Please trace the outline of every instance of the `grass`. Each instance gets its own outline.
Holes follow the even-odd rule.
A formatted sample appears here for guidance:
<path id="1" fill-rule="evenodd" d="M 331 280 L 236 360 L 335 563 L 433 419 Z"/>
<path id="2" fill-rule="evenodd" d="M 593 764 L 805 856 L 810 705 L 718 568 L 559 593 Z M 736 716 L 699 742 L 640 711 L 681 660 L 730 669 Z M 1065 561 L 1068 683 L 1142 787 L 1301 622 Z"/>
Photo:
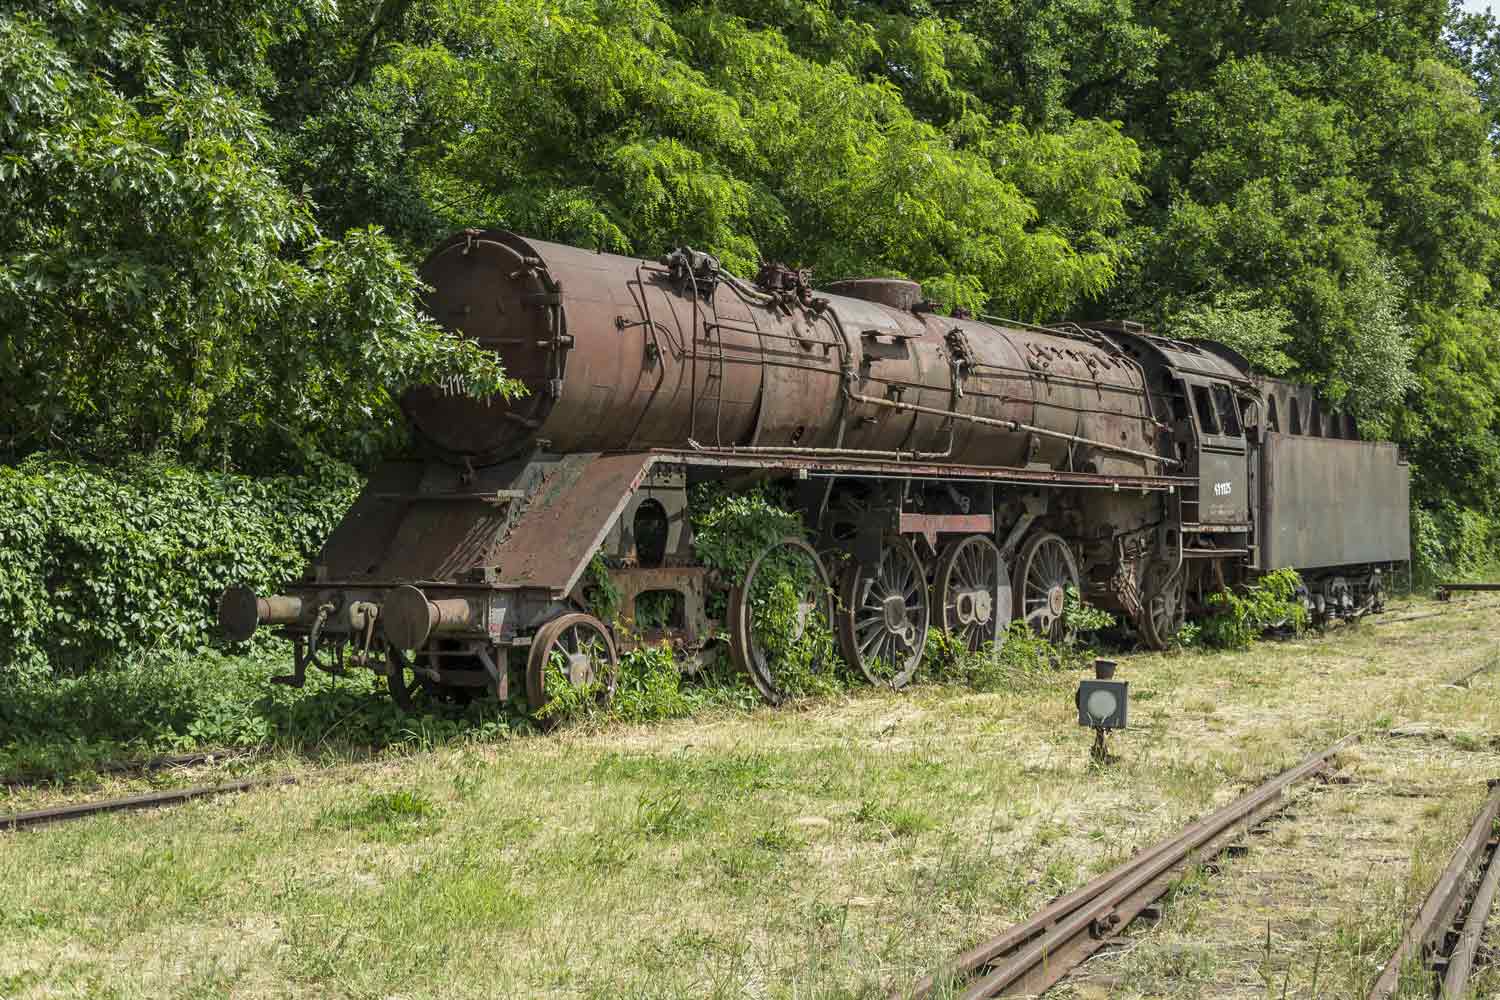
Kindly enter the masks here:
<path id="1" fill-rule="evenodd" d="M 1097 960 L 1059 995 L 1113 996 L 1360 997 L 1410 909 L 1419 902 L 1500 764 L 1491 736 L 1500 732 L 1499 675 L 1479 674 L 1467 689 L 1440 682 L 1500 651 L 1500 623 L 1474 611 L 1219 654 L 1122 656 L 1119 675 L 1150 695 L 1111 745 L 1117 764 L 1093 769 L 1071 700 L 1077 672 L 1032 676 L 1014 690 L 925 685 L 902 695 L 866 688 L 777 710 L 714 707 L 689 720 L 571 727 L 537 739 L 462 738 L 427 749 L 415 742 L 356 766 L 321 767 L 298 754 L 253 765 L 301 770 L 303 783 L 151 814 L 109 816 L 0 838 L 0 996 L 485 997 L 865 997 L 907 984 L 959 946 L 975 942 L 1349 730 L 1367 738 L 1344 762 L 1354 782 L 1307 794 L 1244 855 L 1174 891 L 1157 926 L 1133 932 L 1124 953 Z M 9 805 L 18 809 L 79 790 L 12 790 Z M 1386 730 L 1416 721 L 1443 735 L 1386 739 Z M 199 769 L 169 780 L 220 780 L 218 769 Z M 1330 848 L 1348 830 L 1359 836 L 1360 851 Z M 128 787 L 110 780 L 87 794 Z"/>

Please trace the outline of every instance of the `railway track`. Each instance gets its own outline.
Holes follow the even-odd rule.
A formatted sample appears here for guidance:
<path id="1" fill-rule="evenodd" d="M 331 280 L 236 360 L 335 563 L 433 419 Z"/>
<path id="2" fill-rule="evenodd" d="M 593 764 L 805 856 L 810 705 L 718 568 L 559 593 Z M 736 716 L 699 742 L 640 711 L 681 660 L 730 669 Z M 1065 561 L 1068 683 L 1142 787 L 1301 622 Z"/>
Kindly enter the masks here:
<path id="1" fill-rule="evenodd" d="M 0 816 L 0 831 L 10 831 L 62 823 L 105 813 L 139 810 L 171 806 L 202 798 L 239 793 L 260 788 L 296 783 L 297 779 L 294 775 L 280 775 L 214 785 L 191 787 L 95 801 L 69 804 Z"/>
<path id="2" fill-rule="evenodd" d="M 1294 785 L 1331 770 L 1338 754 L 1358 742 L 1353 734 L 1312 755 L 1215 812 L 1187 826 L 1180 833 L 1136 855 L 1126 863 L 1054 901 L 1035 916 L 958 955 L 910 989 L 893 994 L 893 1000 L 920 1000 L 941 995 L 973 1000 L 996 997 L 1042 994 L 1120 933 L 1188 870 L 1222 853 L 1244 833 L 1283 809 L 1287 803 L 1286 794 Z"/>
<path id="3" fill-rule="evenodd" d="M 263 751 L 259 747 L 245 746 L 167 755 L 160 755 L 142 760 L 118 760 L 101 762 L 93 765 L 92 770 L 100 774 L 116 775 L 129 774 L 143 774 L 178 767 L 188 767 L 203 764 L 216 764 L 234 760 L 244 760 Z M 54 771 L 33 770 L 11 773 L 0 780 L 0 787 L 14 789 L 34 786 L 58 779 L 61 775 Z"/>
<path id="4" fill-rule="evenodd" d="M 1490 780 L 1490 793 L 1449 863 L 1421 906 L 1368 994 L 1368 1000 L 1389 1000 L 1404 983 L 1424 979 L 1436 984 L 1439 1000 L 1457 1000 L 1464 997 L 1500 880 L 1500 842 L 1493 834 L 1495 822 L 1500 815 L 1500 781 Z"/>

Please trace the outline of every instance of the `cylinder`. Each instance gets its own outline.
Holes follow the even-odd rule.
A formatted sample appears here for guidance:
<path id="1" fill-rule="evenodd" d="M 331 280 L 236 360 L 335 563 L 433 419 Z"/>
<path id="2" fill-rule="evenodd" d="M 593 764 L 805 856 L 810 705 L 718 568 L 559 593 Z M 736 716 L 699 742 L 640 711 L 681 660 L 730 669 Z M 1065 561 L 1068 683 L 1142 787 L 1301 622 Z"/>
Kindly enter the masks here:
<path id="1" fill-rule="evenodd" d="M 218 609 L 218 620 L 224 636 L 232 642 L 247 641 L 259 626 L 295 623 L 302 615 L 302 600 L 294 596 L 279 595 L 259 599 L 249 587 L 234 586 L 225 589 L 220 598 Z"/>
<path id="2" fill-rule="evenodd" d="M 381 607 L 379 618 L 388 642 L 399 649 L 420 649 L 434 633 L 461 631 L 469 627 L 473 618 L 472 609 L 466 600 L 459 598 L 431 600 L 418 588 L 408 585 L 403 585 L 388 593 Z"/>

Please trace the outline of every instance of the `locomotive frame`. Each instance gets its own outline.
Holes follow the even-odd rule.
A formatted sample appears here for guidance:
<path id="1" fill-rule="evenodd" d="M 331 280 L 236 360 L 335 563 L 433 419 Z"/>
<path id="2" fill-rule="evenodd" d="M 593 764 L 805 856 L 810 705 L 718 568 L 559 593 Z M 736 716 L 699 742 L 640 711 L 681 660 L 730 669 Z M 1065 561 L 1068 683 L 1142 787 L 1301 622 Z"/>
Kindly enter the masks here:
<path id="1" fill-rule="evenodd" d="M 1063 635 L 1068 591 L 1120 614 L 1148 647 L 1163 648 L 1210 593 L 1283 565 L 1302 570 L 1315 616 L 1355 616 L 1378 606 L 1389 564 L 1407 559 L 1407 470 L 1393 444 L 1361 441 L 1354 420 L 1326 408 L 1306 387 L 1256 376 L 1242 357 L 1220 344 L 1172 341 L 1125 322 L 1040 326 L 936 314 L 910 281 L 859 278 L 813 290 L 806 272 L 766 267 L 753 285 L 727 274 L 710 256 L 681 250 L 655 264 L 547 244 L 496 231 L 466 231 L 440 245 L 424 267 L 434 316 L 497 351 L 532 392 L 518 403 L 480 403 L 435 386 L 410 392 L 402 403 L 423 444 L 423 459 L 383 464 L 298 583 L 272 598 L 232 586 L 221 599 L 220 622 L 231 639 L 274 625 L 293 643 L 293 672 L 275 680 L 300 686 L 309 666 L 338 673 L 354 665 L 386 674 L 395 700 L 409 707 L 417 690 L 459 698 L 481 689 L 508 697 L 514 658 L 533 710 L 547 703 L 548 664 L 565 663 L 569 683 L 610 685 L 619 653 L 643 642 L 670 641 L 689 670 L 727 629 L 729 653 L 769 701 L 780 700 L 777 676 L 750 636 L 745 583 L 720 579 L 694 557 L 689 509 L 696 485 L 783 481 L 808 534 L 787 540 L 839 597 L 828 609 L 843 658 L 873 680 L 900 686 L 912 677 L 931 623 L 976 649 L 999 640 L 1013 618 L 1054 639 Z M 622 603 L 619 629 L 590 615 L 586 571 L 597 554 L 606 560 Z M 727 590 L 728 620 L 709 618 L 713 589 Z M 668 614 L 642 628 L 637 603 L 648 599 Z M 872 670 L 874 656 L 894 661 L 895 670 Z"/>

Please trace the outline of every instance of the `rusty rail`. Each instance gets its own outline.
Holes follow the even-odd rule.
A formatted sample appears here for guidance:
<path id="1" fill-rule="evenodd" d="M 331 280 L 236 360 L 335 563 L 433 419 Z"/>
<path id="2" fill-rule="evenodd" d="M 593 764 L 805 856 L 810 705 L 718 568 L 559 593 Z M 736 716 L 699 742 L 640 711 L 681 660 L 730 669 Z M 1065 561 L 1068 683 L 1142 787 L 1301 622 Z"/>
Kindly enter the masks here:
<path id="1" fill-rule="evenodd" d="M 120 798 L 72 804 L 0 816 L 0 830 L 15 830 L 70 821 L 98 814 L 160 807 L 179 804 L 195 799 L 244 792 L 259 788 L 296 783 L 297 779 L 294 775 L 282 775 L 209 786 L 202 786 L 158 792 Z"/>
<path id="2" fill-rule="evenodd" d="M 893 1000 L 921 1000 L 937 994 L 975 1000 L 991 997 L 1041 994 L 1114 937 L 1190 867 L 1215 856 L 1246 831 L 1283 809 L 1289 787 L 1331 767 L 1335 756 L 1359 740 L 1354 734 L 1307 758 L 1224 807 L 1184 828 L 1179 834 L 1144 851 L 1117 868 L 1051 903 L 1034 917 L 958 955 L 936 973 L 921 980 L 909 990 L 893 993 Z"/>
<path id="3" fill-rule="evenodd" d="M 1443 975 L 1441 998 L 1455 1000 L 1463 996 L 1473 960 L 1488 917 L 1500 872 L 1493 827 L 1500 810 L 1500 781 L 1491 779 L 1488 796 L 1465 837 L 1414 918 L 1368 994 L 1368 1000 L 1387 1000 L 1397 992 L 1404 972 L 1410 974 L 1416 967 Z M 1488 857 L 1462 929 L 1451 952 L 1445 955 L 1447 939 L 1464 901 L 1469 898 L 1470 874 L 1488 852 Z"/>
<path id="4" fill-rule="evenodd" d="M 1446 601 L 1450 599 L 1452 592 L 1495 592 L 1500 591 L 1500 583 L 1486 583 L 1438 583 L 1435 588 L 1435 598 L 1440 601 Z"/>

